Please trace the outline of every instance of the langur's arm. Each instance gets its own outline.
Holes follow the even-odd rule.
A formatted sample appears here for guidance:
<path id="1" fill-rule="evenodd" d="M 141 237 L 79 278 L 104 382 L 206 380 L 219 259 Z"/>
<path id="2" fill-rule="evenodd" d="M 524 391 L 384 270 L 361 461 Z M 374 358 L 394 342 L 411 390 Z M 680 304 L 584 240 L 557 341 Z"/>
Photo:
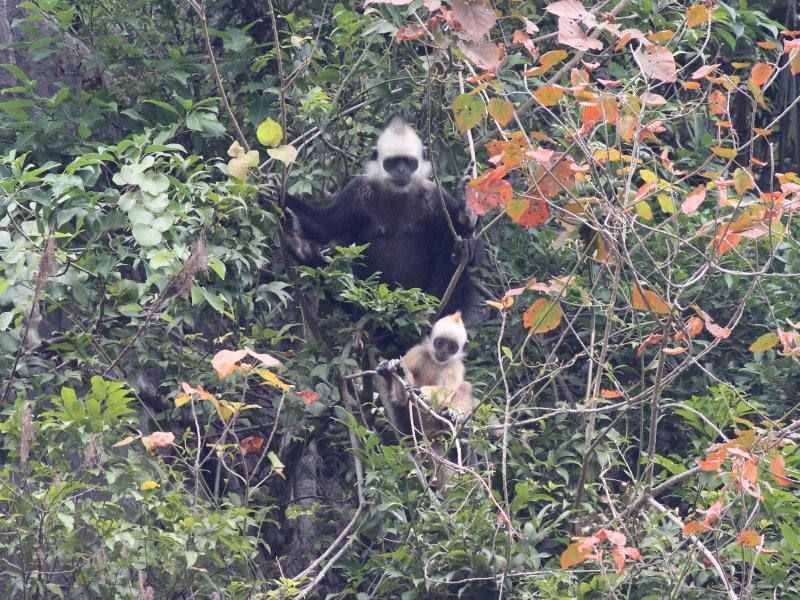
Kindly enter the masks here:
<path id="1" fill-rule="evenodd" d="M 362 178 L 356 178 L 336 195 L 335 199 L 326 207 L 315 207 L 291 195 L 286 194 L 285 205 L 298 217 L 303 236 L 315 242 L 325 244 L 334 239 L 340 239 L 350 242 L 363 226 L 363 203 L 360 197 L 365 192 L 364 188 L 366 184 Z"/>

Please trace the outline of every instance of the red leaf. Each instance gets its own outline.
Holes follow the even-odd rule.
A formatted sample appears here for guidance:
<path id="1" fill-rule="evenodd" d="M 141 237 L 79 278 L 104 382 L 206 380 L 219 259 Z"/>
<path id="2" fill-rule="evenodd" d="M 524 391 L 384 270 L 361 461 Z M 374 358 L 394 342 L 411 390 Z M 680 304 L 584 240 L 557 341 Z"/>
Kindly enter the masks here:
<path id="1" fill-rule="evenodd" d="M 472 186 L 472 181 L 467 187 L 467 204 L 478 216 L 482 216 L 498 207 L 507 207 L 513 196 L 513 189 L 510 183 L 506 180 L 500 180 L 490 189 L 484 189 L 483 186 Z"/>
<path id="2" fill-rule="evenodd" d="M 731 330 L 727 328 L 722 327 L 713 322 L 707 314 L 705 317 L 705 326 L 709 333 L 716 338 L 720 339 L 724 339 L 728 338 L 731 334 Z"/>
<path id="3" fill-rule="evenodd" d="M 700 184 L 690 193 L 681 205 L 681 212 L 687 215 L 695 212 L 705 199 L 706 193 L 706 189 L 705 184 Z"/>
<path id="4" fill-rule="evenodd" d="M 595 19 L 584 7 L 578 0 L 560 0 L 550 4 L 545 7 L 545 11 L 558 16 L 583 21 Z"/>
<path id="5" fill-rule="evenodd" d="M 316 402 L 320 399 L 319 395 L 313 391 L 309 390 L 303 390 L 305 391 L 296 392 L 296 395 L 300 397 L 306 404 L 312 404 Z"/>
<path id="6" fill-rule="evenodd" d="M 425 28 L 419 25 L 412 25 L 400 27 L 395 35 L 395 38 L 406 41 L 415 40 L 421 38 L 425 33 Z"/>
<path id="7" fill-rule="evenodd" d="M 624 571 L 625 556 L 624 555 L 619 547 L 616 547 L 611 550 L 611 553 L 617 567 L 615 573 L 617 575 L 621 575 Z"/>
<path id="8" fill-rule="evenodd" d="M 497 16 L 492 8 L 489 4 L 480 1 L 458 0 L 452 0 L 452 13 L 461 25 L 461 30 L 469 36 L 474 41 L 478 41 L 491 30 L 497 20 Z"/>
<path id="9" fill-rule="evenodd" d="M 664 82 L 673 82 L 677 80 L 677 68 L 674 56 L 667 48 L 657 45 L 653 45 L 640 50 L 635 50 L 633 53 L 637 63 L 646 77 L 658 80 Z"/>
<path id="10" fill-rule="evenodd" d="M 506 206 L 506 212 L 511 218 L 513 222 L 528 228 L 532 227 L 536 227 L 544 223 L 550 215 L 550 211 L 545 200 L 540 198 L 533 198 L 519 197 L 508 202 Z"/>
<path id="11" fill-rule="evenodd" d="M 558 21 L 558 42 L 564 44 L 581 51 L 596 50 L 603 50 L 603 44 L 597 39 L 589 38 L 583 30 L 579 22 L 569 18 L 560 17 Z"/>
<path id="12" fill-rule="evenodd" d="M 265 440 L 264 438 L 255 436 L 250 436 L 240 440 L 240 446 L 244 455 L 260 451 L 264 444 Z"/>
<path id="13" fill-rule="evenodd" d="M 499 65 L 501 61 L 500 49 L 496 43 L 490 41 L 470 42 L 458 41 L 458 48 L 477 66 L 482 69 L 489 71 L 495 70 Z"/>
<path id="14" fill-rule="evenodd" d="M 713 64 L 709 65 L 706 65 L 698 69 L 691 75 L 691 79 L 699 80 L 705 77 L 714 71 L 719 67 L 719 64 Z"/>
<path id="15" fill-rule="evenodd" d="M 719 498 L 716 502 L 711 505 L 708 509 L 702 510 L 697 511 L 704 514 L 705 514 L 704 524 L 710 526 L 713 522 L 717 520 L 721 514 L 724 506 L 724 498 Z"/>

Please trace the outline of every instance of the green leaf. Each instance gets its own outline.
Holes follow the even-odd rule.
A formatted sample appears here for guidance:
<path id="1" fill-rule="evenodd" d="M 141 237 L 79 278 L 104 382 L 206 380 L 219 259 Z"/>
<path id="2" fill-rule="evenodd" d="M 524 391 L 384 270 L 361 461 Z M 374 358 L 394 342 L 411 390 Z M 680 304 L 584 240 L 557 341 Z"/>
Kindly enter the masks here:
<path id="1" fill-rule="evenodd" d="M 262 145 L 275 148 L 274 147 L 278 146 L 283 138 L 283 131 L 281 127 L 277 122 L 270 118 L 267 118 L 258 126 L 256 134 L 258 140 Z"/>
<path id="2" fill-rule="evenodd" d="M 778 336 L 775 333 L 771 332 L 763 335 L 753 342 L 748 349 L 751 352 L 763 352 L 772 348 L 778 344 L 779 340 Z"/>
<path id="3" fill-rule="evenodd" d="M 482 121 L 486 114 L 486 107 L 482 100 L 478 95 L 474 96 L 467 94 L 460 94 L 454 101 L 452 107 L 456 124 L 459 130 L 462 134 L 478 124 Z"/>
<path id="4" fill-rule="evenodd" d="M 162 236 L 160 232 L 144 224 L 134 224 L 132 228 L 132 232 L 135 239 L 138 244 L 144 247 L 150 247 L 159 244 L 162 240 Z"/>

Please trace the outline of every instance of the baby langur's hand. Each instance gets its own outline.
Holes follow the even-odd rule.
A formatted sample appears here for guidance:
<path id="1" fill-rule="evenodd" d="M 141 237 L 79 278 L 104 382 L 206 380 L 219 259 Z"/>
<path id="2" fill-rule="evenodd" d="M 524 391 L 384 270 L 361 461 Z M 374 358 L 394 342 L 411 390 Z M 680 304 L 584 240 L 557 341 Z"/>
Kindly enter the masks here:
<path id="1" fill-rule="evenodd" d="M 382 360 L 376 367 L 376 371 L 382 378 L 390 379 L 394 373 L 402 377 L 405 377 L 405 371 L 400 359 Z"/>
<path id="2" fill-rule="evenodd" d="M 451 408 L 448 408 L 441 411 L 440 415 L 455 425 L 459 425 L 464 419 L 465 415 L 459 411 Z"/>

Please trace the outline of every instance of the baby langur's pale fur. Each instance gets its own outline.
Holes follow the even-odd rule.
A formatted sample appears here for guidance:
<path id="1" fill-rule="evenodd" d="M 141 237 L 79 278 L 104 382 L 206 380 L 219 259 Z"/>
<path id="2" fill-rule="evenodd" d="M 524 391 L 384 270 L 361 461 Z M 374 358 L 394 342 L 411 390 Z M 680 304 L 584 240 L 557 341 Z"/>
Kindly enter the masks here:
<path id="1" fill-rule="evenodd" d="M 419 388 L 421 397 L 434 412 L 445 417 L 456 424 L 460 424 L 471 414 L 473 407 L 473 386 L 464 380 L 465 369 L 462 360 L 468 336 L 459 311 L 439 320 L 434 324 L 431 334 L 418 345 L 410 349 L 400 360 L 407 383 Z M 437 464 L 435 469 L 437 485 L 441 487 L 447 484 L 453 474 L 452 470 L 437 459 L 446 459 L 444 448 L 435 437 L 446 428 L 441 421 L 418 406 L 413 406 L 411 424 L 417 435 L 421 434 L 431 442 L 430 449 Z M 396 381 L 391 389 L 391 400 L 395 405 L 406 406 L 411 395 Z M 389 361 L 390 366 L 396 367 L 396 361 Z"/>

